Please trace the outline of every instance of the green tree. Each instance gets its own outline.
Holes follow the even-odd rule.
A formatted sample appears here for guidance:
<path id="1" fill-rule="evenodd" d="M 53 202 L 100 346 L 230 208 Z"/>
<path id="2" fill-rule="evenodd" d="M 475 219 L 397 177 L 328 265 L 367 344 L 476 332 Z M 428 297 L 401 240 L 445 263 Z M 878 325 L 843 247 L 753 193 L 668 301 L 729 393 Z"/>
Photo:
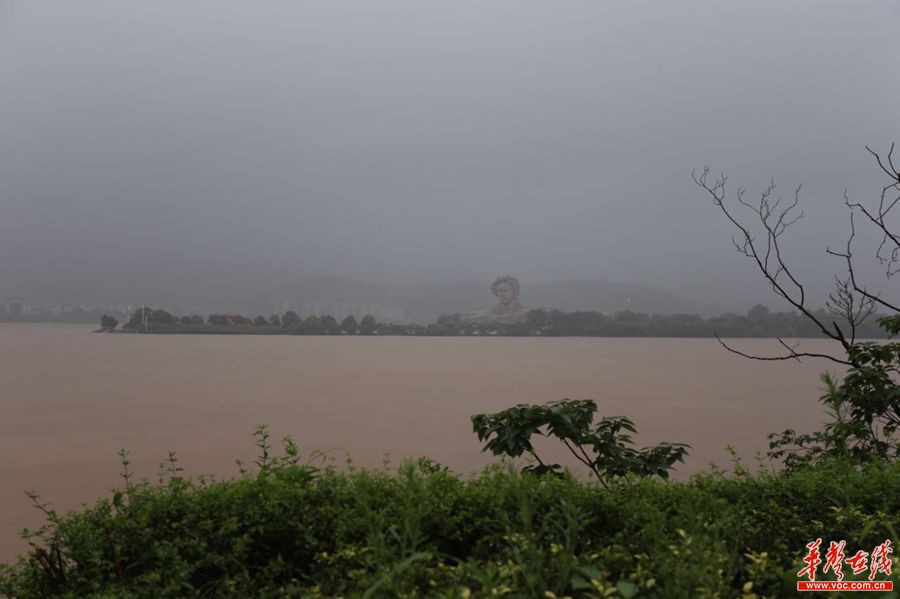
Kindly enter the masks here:
<path id="1" fill-rule="evenodd" d="M 175 324 L 175 318 L 171 314 L 164 310 L 160 309 L 156 309 L 151 312 L 150 317 L 150 321 L 155 323 L 159 323 L 167 325 Z"/>
<path id="2" fill-rule="evenodd" d="M 293 328 L 298 326 L 302 324 L 302 320 L 296 312 L 289 310 L 283 316 L 281 320 L 283 327 L 288 328 Z"/>
<path id="3" fill-rule="evenodd" d="M 253 322 L 254 327 L 255 326 L 266 326 L 269 324 L 266 318 L 260 315 L 255 318 Z"/>
<path id="4" fill-rule="evenodd" d="M 377 329 L 378 325 L 374 317 L 370 315 L 365 315 L 361 320 L 359 324 L 359 330 L 360 334 L 365 335 L 371 335 L 375 333 Z"/>
<path id="5" fill-rule="evenodd" d="M 123 327 L 126 329 L 133 329 L 138 330 L 143 328 L 146 322 L 149 322 L 150 316 L 152 312 L 152 309 L 142 307 L 134 311 L 130 319 Z"/>
<path id="6" fill-rule="evenodd" d="M 757 304 L 751 308 L 748 312 L 747 317 L 753 320 L 761 321 L 765 321 L 768 317 L 770 313 L 769 309 L 766 305 Z"/>
<path id="7" fill-rule="evenodd" d="M 332 315 L 326 315 L 321 318 L 321 324 L 324 331 L 329 334 L 335 334 L 340 333 L 340 327 L 336 320 Z"/>
<path id="8" fill-rule="evenodd" d="M 321 334 L 325 331 L 321 320 L 318 316 L 312 315 L 304 320 L 302 324 L 302 330 L 304 334 Z"/>
<path id="9" fill-rule="evenodd" d="M 348 334 L 356 334 L 359 328 L 359 326 L 354 316 L 349 314 L 342 322 L 340 326 L 342 331 Z"/>
<path id="10" fill-rule="evenodd" d="M 101 317 L 100 325 L 102 330 L 114 330 L 119 324 L 118 320 L 113 317 L 108 315 L 105 315 Z"/>

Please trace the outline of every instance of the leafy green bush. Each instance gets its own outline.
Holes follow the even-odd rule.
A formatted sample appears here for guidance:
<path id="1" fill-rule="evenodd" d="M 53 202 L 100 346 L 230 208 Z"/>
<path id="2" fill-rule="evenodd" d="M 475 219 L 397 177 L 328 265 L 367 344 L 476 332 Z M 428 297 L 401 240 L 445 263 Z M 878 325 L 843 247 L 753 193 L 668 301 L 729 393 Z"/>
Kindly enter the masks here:
<path id="1" fill-rule="evenodd" d="M 680 484 L 647 479 L 609 489 L 568 475 L 536 476 L 499 463 L 465 480 L 429 459 L 406 463 L 397 470 L 338 470 L 326 464 L 303 463 L 289 438 L 281 455 L 273 455 L 265 428 L 257 431 L 259 455 L 253 468 L 230 480 L 184 477 L 172 455 L 155 481 L 134 481 L 125 456 L 125 486 L 88 508 L 62 516 L 46 507 L 47 526 L 27 534 L 33 548 L 14 565 L 0 567 L 0 595 L 12 597 L 184 597 L 207 596 L 266 597 L 361 596 L 456 597 L 512 596 L 527 597 L 604 597 L 785 596 L 793 593 L 805 544 L 815 538 L 846 539 L 848 546 L 869 549 L 900 530 L 900 465 L 879 463 L 861 468 L 831 462 L 790 474 L 751 474 L 738 464 L 731 476 L 716 470 Z"/>
<path id="2" fill-rule="evenodd" d="M 900 370 L 900 342 L 890 341 L 882 343 L 856 342 L 847 347 L 848 372 L 839 383 L 828 373 L 821 375 L 826 390 L 819 402 L 826 408 L 829 420 L 820 431 L 801 435 L 792 429 L 769 435 L 769 457 L 783 461 L 787 469 L 795 469 L 834 459 L 849 461 L 859 464 L 874 461 L 897 461 L 900 456 L 900 387 L 896 380 Z M 879 318 L 879 324 L 893 336 L 900 332 L 900 316 Z"/>
<path id="3" fill-rule="evenodd" d="M 593 400 L 575 400 L 566 399 L 541 405 L 521 404 L 494 414 L 480 414 L 472 416 L 473 427 L 480 441 L 487 441 L 484 450 L 489 450 L 495 455 L 518 457 L 526 452 L 536 460 L 537 464 L 525 468 L 538 474 L 561 472 L 560 464 L 546 464 L 536 452 L 531 442 L 532 435 L 551 436 L 559 439 L 576 459 L 587 467 L 603 486 L 608 489 L 612 483 L 621 480 L 626 482 L 656 475 L 666 480 L 675 462 L 683 462 L 689 446 L 678 443 L 665 443 L 639 450 L 634 448 L 629 433 L 637 433 L 634 423 L 626 417 L 603 417 L 596 423 L 592 422 L 598 407 Z"/>

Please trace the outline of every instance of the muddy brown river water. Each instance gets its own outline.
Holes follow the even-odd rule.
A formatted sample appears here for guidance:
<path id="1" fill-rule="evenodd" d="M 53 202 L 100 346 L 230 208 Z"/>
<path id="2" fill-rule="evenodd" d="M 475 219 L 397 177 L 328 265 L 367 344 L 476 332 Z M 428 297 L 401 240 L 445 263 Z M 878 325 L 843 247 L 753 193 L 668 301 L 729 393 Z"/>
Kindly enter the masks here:
<path id="1" fill-rule="evenodd" d="M 564 398 L 595 398 L 603 414 L 630 416 L 640 428 L 640 443 L 672 441 L 689 443 L 693 448 L 678 477 L 706 468 L 710 461 L 727 466 L 726 444 L 732 443 L 750 464 L 766 443 L 766 433 L 790 427 L 811 431 L 824 419 L 817 402 L 820 372 L 835 366 L 826 362 L 782 363 L 753 362 L 728 353 L 712 339 L 531 338 L 462 338 L 97 335 L 86 325 L 0 324 L 0 561 L 11 561 L 25 546 L 18 533 L 43 521 L 23 492 L 32 489 L 58 509 L 66 510 L 94 500 L 120 483 L 118 449 L 129 448 L 137 476 L 153 476 L 169 450 L 176 452 L 188 474 L 236 475 L 235 459 L 253 460 L 252 431 L 257 424 L 269 424 L 275 439 L 290 433 L 306 456 L 323 449 L 340 465 L 348 454 L 358 466 L 380 466 L 387 458 L 395 465 L 405 458 L 426 455 L 463 474 L 478 469 L 495 458 L 482 453 L 468 418 L 473 413 L 498 410 L 522 402 L 542 402 Z M 771 340 L 741 340 L 734 343 L 749 351 L 778 353 L 778 346 Z M 830 347 L 825 341 L 803 341 L 803 348 L 822 351 Z M 548 446 L 551 457 L 563 457 Z"/>

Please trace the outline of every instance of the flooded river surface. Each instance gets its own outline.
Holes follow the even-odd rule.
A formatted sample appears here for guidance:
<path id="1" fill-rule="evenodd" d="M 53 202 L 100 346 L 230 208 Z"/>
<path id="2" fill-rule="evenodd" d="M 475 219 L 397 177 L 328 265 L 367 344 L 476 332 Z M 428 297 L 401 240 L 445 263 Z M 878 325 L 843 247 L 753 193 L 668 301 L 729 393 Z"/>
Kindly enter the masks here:
<path id="1" fill-rule="evenodd" d="M 707 467 L 711 461 L 727 466 L 726 444 L 733 444 L 749 463 L 766 445 L 766 433 L 790 427 L 813 431 L 824 418 L 817 402 L 820 372 L 836 367 L 828 362 L 754 362 L 728 353 L 713 339 L 530 338 L 420 338 L 386 337 L 100 335 L 83 325 L 0 324 L 0 562 L 9 561 L 26 547 L 18 532 L 43 522 L 23 491 L 35 490 L 56 509 L 68 510 L 95 499 L 121 483 L 118 449 L 128 448 L 137 477 L 153 477 L 169 451 L 175 451 L 188 474 L 236 475 L 238 458 L 251 462 L 254 456 L 251 434 L 256 425 L 269 424 L 275 440 L 289 433 L 306 456 L 319 449 L 343 465 L 348 454 L 358 466 L 381 466 L 387 455 L 393 465 L 408 457 L 428 456 L 465 475 L 495 459 L 481 451 L 468 419 L 474 413 L 499 410 L 518 403 L 538 403 L 564 398 L 593 398 L 604 415 L 628 415 L 638 424 L 640 444 L 668 441 L 689 443 L 693 448 L 686 464 L 679 468 L 680 479 Z M 778 354 L 777 342 L 769 340 L 737 340 L 736 346 L 751 352 Z M 831 348 L 826 341 L 803 341 L 802 349 L 821 351 Z M 547 447 L 552 458 L 564 455 Z"/>

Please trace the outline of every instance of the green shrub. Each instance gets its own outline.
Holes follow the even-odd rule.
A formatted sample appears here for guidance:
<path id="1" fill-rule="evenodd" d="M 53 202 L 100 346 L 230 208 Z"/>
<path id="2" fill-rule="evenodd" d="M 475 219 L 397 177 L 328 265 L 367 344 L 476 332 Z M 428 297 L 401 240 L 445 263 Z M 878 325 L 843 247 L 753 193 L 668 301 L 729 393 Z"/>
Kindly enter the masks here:
<path id="1" fill-rule="evenodd" d="M 484 451 L 490 450 L 494 455 L 518 457 L 527 452 L 538 464 L 524 468 L 537 474 L 558 473 L 562 470 L 560 464 L 548 464 L 542 460 L 530 440 L 534 435 L 552 437 L 561 441 L 575 459 L 586 466 L 605 488 L 619 481 L 628 482 L 657 475 L 665 480 L 676 462 L 683 462 L 689 446 L 678 443 L 662 443 L 652 447 L 635 450 L 630 434 L 638 430 L 628 417 L 604 417 L 594 423 L 597 406 L 593 400 L 575 400 L 565 399 L 540 405 L 521 404 L 494 414 L 479 414 L 472 416 L 473 429 L 480 441 L 486 441 Z"/>
<path id="2" fill-rule="evenodd" d="M 27 533 L 32 548 L 13 565 L 0 567 L 0 595 L 15 597 L 182 597 L 437 596 L 441 597 L 524 596 L 777 597 L 793 594 L 805 544 L 817 537 L 847 540 L 847 546 L 869 550 L 900 530 L 900 465 L 876 464 L 860 467 L 834 462 L 785 474 L 750 473 L 739 465 L 731 475 L 716 470 L 677 484 L 647 478 L 607 489 L 564 472 L 557 476 L 537 476 L 499 463 L 465 480 L 427 458 L 395 469 L 357 470 L 303 464 L 289 438 L 281 455 L 273 455 L 265 428 L 256 432 L 260 452 L 254 468 L 230 480 L 184 477 L 173 455 L 154 481 L 134 481 L 125 458 L 125 486 L 81 511 L 60 515 L 42 505 L 49 519 L 43 529 Z"/>

